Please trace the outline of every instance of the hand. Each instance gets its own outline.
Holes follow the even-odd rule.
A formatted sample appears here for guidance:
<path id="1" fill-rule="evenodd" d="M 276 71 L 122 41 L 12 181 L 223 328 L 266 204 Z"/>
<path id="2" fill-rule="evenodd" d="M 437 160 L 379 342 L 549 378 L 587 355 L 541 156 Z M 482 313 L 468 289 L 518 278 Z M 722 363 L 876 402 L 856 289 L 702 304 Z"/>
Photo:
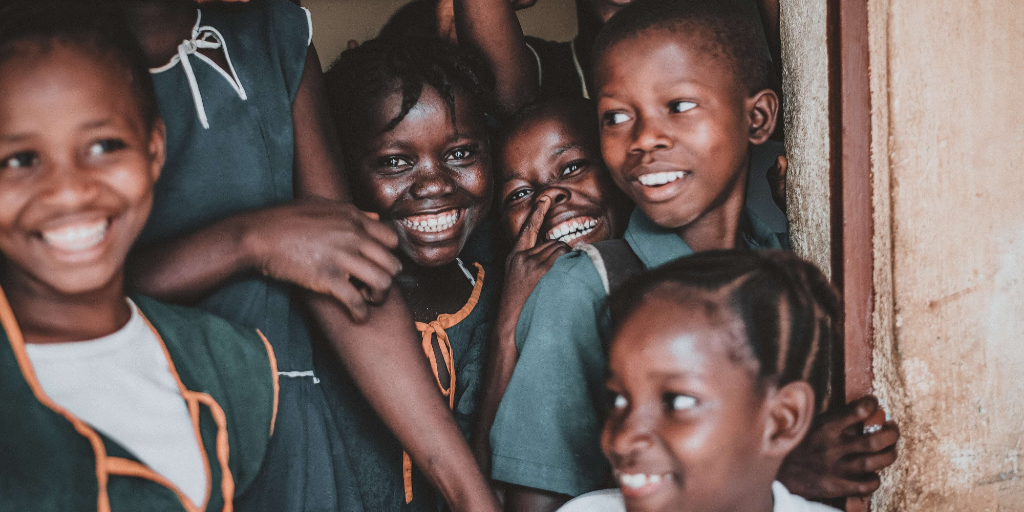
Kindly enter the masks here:
<path id="1" fill-rule="evenodd" d="M 788 159 L 784 156 L 780 155 L 773 166 L 768 169 L 767 174 L 767 178 L 773 199 L 778 207 L 786 214 L 787 209 L 786 186 L 786 174 L 788 167 Z"/>
<path id="2" fill-rule="evenodd" d="M 458 44 L 457 31 L 455 21 L 454 4 L 453 0 L 439 0 L 437 4 L 436 15 L 436 21 L 439 38 L 452 42 L 454 44 Z"/>
<path id="3" fill-rule="evenodd" d="M 507 322 L 506 327 L 513 329 L 525 303 L 541 278 L 550 268 L 557 258 L 571 250 L 568 245 L 557 240 L 537 242 L 545 217 L 551 205 L 550 198 L 542 197 L 535 206 L 521 229 L 506 261 L 505 274 L 505 286 L 499 322 Z"/>
<path id="4" fill-rule="evenodd" d="M 809 499 L 868 496 L 880 487 L 878 472 L 894 463 L 897 457 L 896 444 L 900 435 L 897 425 L 893 421 L 871 423 L 869 419 L 878 414 L 884 415 L 875 397 L 868 396 L 851 403 L 843 410 L 829 415 L 785 460 L 779 474 L 779 480 L 794 493 Z M 865 429 L 865 424 L 872 428 Z"/>
<path id="5" fill-rule="evenodd" d="M 401 263 L 391 251 L 399 245 L 397 235 L 374 214 L 362 212 L 350 204 L 316 198 L 298 201 L 252 214 L 246 229 L 245 244 L 255 260 L 254 264 L 265 274 L 276 279 L 289 282 L 311 291 L 331 296 L 342 303 L 355 322 L 363 322 L 369 314 L 367 302 L 378 303 L 383 301 L 395 275 L 401 270 Z M 362 292 L 352 280 L 365 287 Z"/>

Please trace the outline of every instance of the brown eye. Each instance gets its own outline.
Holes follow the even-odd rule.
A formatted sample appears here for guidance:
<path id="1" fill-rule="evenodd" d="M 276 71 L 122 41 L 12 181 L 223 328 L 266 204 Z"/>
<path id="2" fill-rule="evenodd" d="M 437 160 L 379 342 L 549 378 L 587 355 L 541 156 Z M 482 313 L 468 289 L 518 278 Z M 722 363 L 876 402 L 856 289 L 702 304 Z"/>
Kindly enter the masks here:
<path id="1" fill-rule="evenodd" d="M 574 175 L 578 173 L 589 165 L 589 162 L 585 160 L 577 160 L 571 162 L 565 166 L 562 170 L 560 174 L 561 177 L 565 177 Z"/>
<path id="2" fill-rule="evenodd" d="M 91 156 L 99 156 L 105 154 L 114 152 L 125 148 L 126 146 L 125 142 L 117 139 L 103 139 L 95 142 L 88 147 L 88 154 Z"/>
<path id="3" fill-rule="evenodd" d="M 27 168 L 38 164 L 39 158 L 37 153 L 30 151 L 27 151 L 15 154 L 3 160 L 0 164 L 0 169 L 23 168 Z"/>
<path id="4" fill-rule="evenodd" d="M 697 404 L 697 399 L 691 396 L 681 394 L 669 393 L 663 394 L 663 401 L 667 411 L 681 411 L 693 409 Z"/>
<path id="5" fill-rule="evenodd" d="M 602 117 L 602 124 L 606 126 L 614 126 L 625 122 L 629 120 L 629 116 L 627 114 L 620 112 L 606 112 Z"/>
<path id="6" fill-rule="evenodd" d="M 512 192 L 506 196 L 505 201 L 508 205 L 523 198 L 530 194 L 531 190 L 525 187 L 516 190 Z"/>
<path id="7" fill-rule="evenodd" d="M 696 103 L 688 101 L 672 101 L 669 106 L 672 113 L 682 113 L 690 110 L 696 107 Z"/>

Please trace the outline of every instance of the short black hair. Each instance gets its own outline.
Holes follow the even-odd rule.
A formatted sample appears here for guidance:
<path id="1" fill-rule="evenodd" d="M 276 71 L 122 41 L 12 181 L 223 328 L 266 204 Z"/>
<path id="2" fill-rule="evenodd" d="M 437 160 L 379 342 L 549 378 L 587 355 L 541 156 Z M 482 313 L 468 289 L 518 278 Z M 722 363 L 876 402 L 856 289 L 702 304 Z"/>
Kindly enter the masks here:
<path id="1" fill-rule="evenodd" d="M 738 81 L 749 95 L 773 87 L 772 61 L 762 27 L 758 21 L 745 9 L 732 0 L 636 0 L 619 11 L 611 18 L 598 35 L 593 53 L 595 70 L 604 53 L 614 44 L 649 30 L 662 30 L 699 37 L 704 40 L 703 49 L 729 61 Z"/>
<path id="2" fill-rule="evenodd" d="M 453 124 L 455 119 L 455 95 L 457 90 L 467 95 L 475 108 L 482 113 L 493 112 L 493 97 L 494 79 L 488 67 L 477 54 L 443 40 L 432 38 L 411 38 L 398 40 L 372 39 L 357 47 L 344 51 L 325 74 L 327 93 L 333 119 L 345 146 L 361 128 L 352 125 L 352 114 L 366 107 L 373 100 L 397 90 L 403 95 L 400 113 L 385 126 L 385 132 L 394 129 L 418 102 L 425 85 L 435 89 L 447 105 Z"/>
<path id="3" fill-rule="evenodd" d="M 683 258 L 635 276 L 613 291 L 608 300 L 614 331 L 618 330 L 626 318 L 643 305 L 645 297 L 652 292 L 691 296 L 725 292 L 715 297 L 739 318 L 744 326 L 747 344 L 757 363 L 760 380 L 779 386 L 798 381 L 808 382 L 815 392 L 816 414 L 826 408 L 829 399 L 833 365 L 833 352 L 838 352 L 843 342 L 843 311 L 838 294 L 818 268 L 788 251 L 725 250 L 704 252 Z"/>
<path id="4" fill-rule="evenodd" d="M 48 52 L 55 43 L 85 48 L 90 53 L 108 58 L 129 73 L 131 80 L 131 88 L 141 112 L 146 130 L 151 130 L 160 115 L 152 78 L 147 63 L 146 56 L 120 9 L 113 2 L 101 0 L 5 0 L 0 10 L 0 65 L 29 47 Z"/>

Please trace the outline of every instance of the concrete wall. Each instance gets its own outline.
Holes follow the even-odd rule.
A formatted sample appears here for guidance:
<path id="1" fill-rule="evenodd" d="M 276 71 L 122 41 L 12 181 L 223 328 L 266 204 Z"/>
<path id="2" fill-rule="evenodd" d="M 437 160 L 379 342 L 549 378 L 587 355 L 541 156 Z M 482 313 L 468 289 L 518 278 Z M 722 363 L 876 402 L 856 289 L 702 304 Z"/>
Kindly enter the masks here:
<path id="1" fill-rule="evenodd" d="M 827 2 L 820 0 L 781 0 L 780 5 L 780 19 L 782 44 L 783 92 L 786 101 L 784 118 L 789 167 L 787 173 L 787 199 L 791 241 L 796 252 L 815 263 L 828 275 L 831 270 L 830 195 L 829 162 L 830 151 L 828 98 L 829 94 L 826 14 Z"/>
<path id="2" fill-rule="evenodd" d="M 904 438 L 901 459 L 885 477 L 884 489 L 875 498 L 876 511 L 1024 511 L 1024 482 L 1019 463 L 1024 435 L 1024 184 L 1021 173 L 1024 160 L 1024 69 L 1019 64 L 1024 46 L 1024 4 L 1018 0 L 869 0 L 875 235 L 875 385 L 889 409 L 900 422 Z"/>
<path id="3" fill-rule="evenodd" d="M 312 14 L 314 26 L 314 39 L 323 67 L 327 66 L 343 51 L 348 40 L 362 41 L 374 37 L 395 10 L 409 0 L 302 0 L 302 5 L 308 8 Z M 521 22 L 527 34 L 554 40 L 567 40 L 575 35 L 576 25 L 573 0 L 541 0 L 534 7 L 519 12 Z"/>

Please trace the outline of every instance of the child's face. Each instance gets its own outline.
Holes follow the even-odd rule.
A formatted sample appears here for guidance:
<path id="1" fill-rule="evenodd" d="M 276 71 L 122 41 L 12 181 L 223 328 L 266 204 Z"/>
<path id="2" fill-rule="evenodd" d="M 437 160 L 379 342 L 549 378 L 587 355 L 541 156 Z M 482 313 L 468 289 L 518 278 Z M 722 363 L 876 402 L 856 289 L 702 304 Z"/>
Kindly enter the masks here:
<path id="1" fill-rule="evenodd" d="M 97 290 L 120 277 L 128 250 L 143 227 L 151 207 L 153 185 L 160 172 L 164 156 L 163 124 L 159 121 L 153 130 L 147 130 L 134 93 L 130 88 L 127 71 L 97 56 L 56 43 L 45 52 L 29 47 L 0 64 L 0 148 L 0 251 L 8 261 L 7 278 L 44 286 L 66 296 Z"/>
<path id="2" fill-rule="evenodd" d="M 551 203 L 538 237 L 542 240 L 559 240 L 572 246 L 609 239 L 621 233 L 626 203 L 608 175 L 601 158 L 596 137 L 589 133 L 593 128 L 567 118 L 571 112 L 559 112 L 539 116 L 526 122 L 507 138 L 502 152 L 501 189 L 502 212 L 509 234 L 516 236 L 541 198 L 550 197 Z"/>
<path id="3" fill-rule="evenodd" d="M 433 267 L 452 262 L 458 256 L 471 233 L 487 212 L 492 192 L 491 165 L 486 129 L 482 117 L 462 94 L 457 93 L 455 105 L 456 122 L 453 126 L 448 107 L 434 89 L 425 86 L 418 102 L 394 129 L 384 132 L 384 128 L 400 111 L 402 96 L 398 91 L 385 96 L 370 105 L 364 133 L 377 134 L 354 146 L 365 150 L 353 160 L 358 163 L 355 175 L 361 189 L 368 193 L 368 207 L 394 226 L 399 235 L 402 252 L 419 266 Z"/>
<path id="4" fill-rule="evenodd" d="M 763 390 L 756 377 L 758 368 L 746 345 L 743 325 L 734 315 L 709 301 L 691 299 L 680 305 L 678 298 L 654 292 L 645 298 L 645 303 L 627 318 L 615 336 L 610 349 L 610 376 L 608 387 L 614 400 L 602 437 L 603 448 L 612 465 L 629 511 L 671 511 L 756 510 L 749 505 L 771 500 L 771 485 L 776 469 L 762 451 L 768 421 Z"/>
<path id="5" fill-rule="evenodd" d="M 686 226 L 744 191 L 749 145 L 765 142 L 775 125 L 774 93 L 765 90 L 748 97 L 729 63 L 702 49 L 703 39 L 697 35 L 684 35 L 665 30 L 650 30 L 637 36 L 619 41 L 605 51 L 598 63 L 597 76 L 602 153 L 616 183 L 658 225 L 674 229 Z"/>

